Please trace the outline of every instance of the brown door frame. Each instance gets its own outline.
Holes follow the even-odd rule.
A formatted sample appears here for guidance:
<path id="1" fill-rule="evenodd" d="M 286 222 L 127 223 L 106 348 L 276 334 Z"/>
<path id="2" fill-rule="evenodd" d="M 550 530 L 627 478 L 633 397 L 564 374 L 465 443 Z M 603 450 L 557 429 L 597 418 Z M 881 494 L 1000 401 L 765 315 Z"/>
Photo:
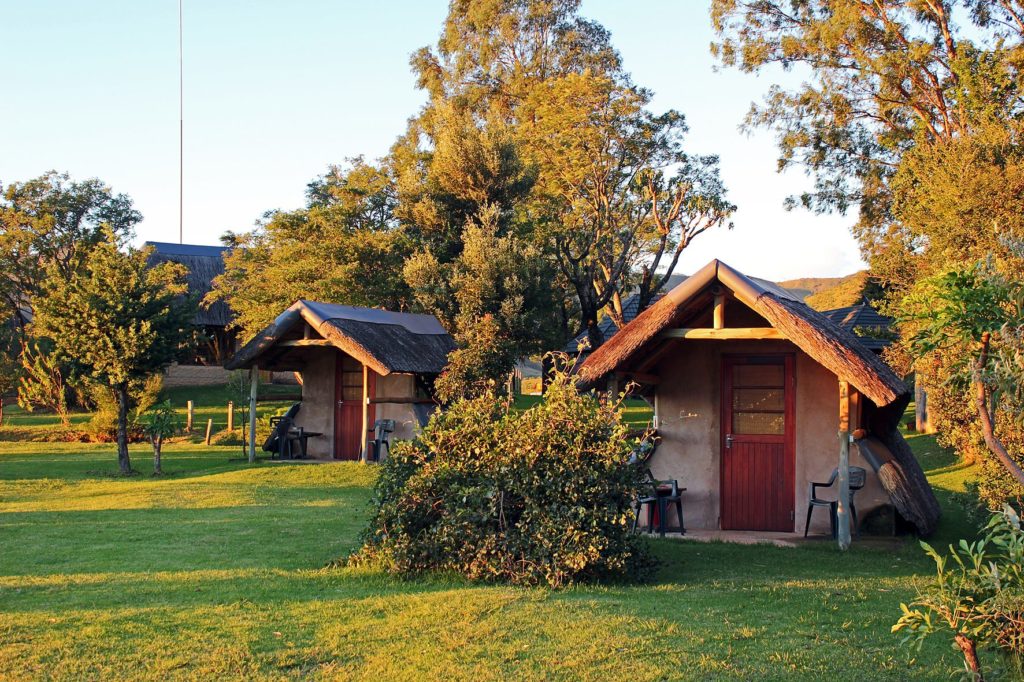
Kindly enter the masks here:
<path id="1" fill-rule="evenodd" d="M 726 437 L 731 427 L 730 419 L 731 405 L 726 405 L 732 394 L 732 378 L 731 367 L 744 361 L 756 364 L 757 359 L 767 364 L 776 364 L 769 361 L 782 359 L 784 368 L 784 433 L 780 441 L 784 447 L 784 476 L 791 486 L 790 505 L 790 513 L 794 524 L 790 531 L 795 528 L 796 484 L 795 456 L 796 426 L 795 398 L 796 394 L 796 364 L 795 352 L 769 352 L 767 353 L 726 353 L 721 355 L 719 384 L 720 394 L 720 416 L 719 525 L 724 529 L 726 525 L 725 465 L 726 461 Z M 754 436 L 754 438 L 765 438 L 765 436 Z M 734 434 L 733 443 L 737 442 Z"/>

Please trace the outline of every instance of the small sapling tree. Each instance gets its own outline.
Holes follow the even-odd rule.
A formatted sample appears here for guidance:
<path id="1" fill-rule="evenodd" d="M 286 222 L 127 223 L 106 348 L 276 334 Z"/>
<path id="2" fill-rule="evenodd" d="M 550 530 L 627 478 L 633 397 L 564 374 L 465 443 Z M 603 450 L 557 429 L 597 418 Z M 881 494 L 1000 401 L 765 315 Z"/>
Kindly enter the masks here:
<path id="1" fill-rule="evenodd" d="M 983 678 L 978 649 L 985 648 L 997 650 L 1013 670 L 1019 675 L 1024 654 L 1024 530 L 1019 516 L 1008 504 L 1001 512 L 993 515 L 985 529 L 983 538 L 975 542 L 960 541 L 958 547 L 950 545 L 948 555 L 942 555 L 924 541 L 920 545 L 935 562 L 936 574 L 932 581 L 919 591 L 917 598 L 909 605 L 901 603 L 902 616 L 892 628 L 893 632 L 906 632 L 904 642 L 918 648 L 927 637 L 937 633 L 949 634 L 963 655 L 967 678 L 980 682 Z"/>
<path id="2" fill-rule="evenodd" d="M 170 401 L 170 399 L 152 407 L 141 416 L 139 421 L 143 431 L 149 439 L 153 447 L 154 455 L 154 475 L 162 475 L 161 460 L 163 441 L 175 435 L 180 428 L 180 420 Z"/>
<path id="3" fill-rule="evenodd" d="M 108 230 L 106 238 L 89 253 L 81 270 L 65 278 L 56 273 L 50 277 L 42 295 L 36 299 L 33 333 L 52 341 L 57 359 L 68 364 L 77 375 L 111 388 L 117 404 L 117 440 L 119 465 L 122 475 L 131 473 L 127 443 L 129 411 L 132 406 L 131 387 L 164 370 L 174 359 L 190 337 L 189 326 L 195 312 L 195 302 L 185 296 L 184 267 L 173 263 L 148 266 L 148 251 L 131 248 L 122 251 L 116 234 Z"/>

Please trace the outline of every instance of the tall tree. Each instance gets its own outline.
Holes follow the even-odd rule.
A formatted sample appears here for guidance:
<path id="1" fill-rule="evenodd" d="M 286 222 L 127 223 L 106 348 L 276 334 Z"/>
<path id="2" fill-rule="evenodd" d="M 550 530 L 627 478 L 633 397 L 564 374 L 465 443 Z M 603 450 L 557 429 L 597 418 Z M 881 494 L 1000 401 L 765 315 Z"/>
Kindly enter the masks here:
<path id="1" fill-rule="evenodd" d="M 980 342 L 949 321 L 937 325 L 928 317 L 943 307 L 934 285 L 952 272 L 966 272 L 983 260 L 1001 277 L 1018 280 L 1024 268 L 1024 255 L 1012 247 L 1024 237 L 1022 181 L 1024 86 L 1021 58 L 1024 54 L 1024 4 L 1011 0 L 713 0 L 712 17 L 721 39 L 714 49 L 724 63 L 753 73 L 769 65 L 800 68 L 806 78 L 796 90 L 773 87 L 762 104 L 753 107 L 746 123 L 775 129 L 780 147 L 780 166 L 801 165 L 815 177 L 814 190 L 790 201 L 819 211 L 859 209 L 854 231 L 874 275 L 885 285 L 888 311 L 900 318 L 901 341 L 891 347 L 887 358 L 908 371 L 912 366 L 928 390 L 929 408 L 944 442 L 957 448 L 966 458 L 983 457 L 984 418 L 994 423 L 1011 451 L 1021 460 L 1024 429 L 1003 404 L 977 410 L 977 382 L 963 382 L 964 369 L 993 354 L 979 352 Z M 1002 473 L 982 477 L 982 495 L 993 504 L 1018 494 Z M 948 337 L 944 342 L 914 343 L 928 327 Z M 996 345 L 1011 337 L 988 330 Z"/>
<path id="2" fill-rule="evenodd" d="M 594 346 L 603 340 L 596 322 L 601 309 L 621 316 L 621 295 L 639 285 L 642 305 L 646 305 L 678 261 L 678 253 L 707 228 L 724 223 L 732 208 L 725 200 L 715 157 L 688 157 L 679 146 L 686 127 L 680 114 L 671 111 L 657 116 L 647 110 L 651 94 L 631 83 L 604 27 L 580 17 L 578 0 L 547 2 L 458 0 L 452 3 L 436 52 L 425 48 L 412 58 L 421 85 L 432 99 L 412 124 L 402 159 L 427 173 L 434 160 L 432 149 L 452 123 L 452 110 L 486 126 L 501 126 L 511 130 L 521 157 L 534 167 L 538 179 L 525 204 L 536 241 L 559 268 L 578 315 L 577 323 L 589 329 Z"/>
<path id="3" fill-rule="evenodd" d="M 36 300 L 36 315 L 31 327 L 32 334 L 48 339 L 53 344 L 55 357 L 69 365 L 77 375 L 110 388 L 117 399 L 117 441 L 119 466 L 123 475 L 131 472 L 127 431 L 132 389 L 171 364 L 190 335 L 189 326 L 195 314 L 195 302 L 185 296 L 184 267 L 168 262 L 149 268 L 147 250 L 120 250 L 118 235 L 107 229 L 102 240 L 85 257 L 80 270 L 73 271 L 68 278 L 60 276 L 55 265 L 50 266 L 45 286 Z"/>
<path id="4" fill-rule="evenodd" d="M 216 279 L 209 300 L 225 300 L 236 314 L 235 324 L 251 336 L 266 326 L 282 309 L 301 298 L 367 306 L 380 306 L 401 310 L 411 305 L 411 294 L 402 279 L 402 266 L 410 251 L 410 242 L 397 227 L 394 216 L 394 184 L 385 170 L 356 157 L 346 167 L 334 167 L 308 185 L 306 207 L 291 212 L 269 212 L 253 233 L 225 235 L 227 245 L 233 247 L 225 257 L 225 273 Z"/>

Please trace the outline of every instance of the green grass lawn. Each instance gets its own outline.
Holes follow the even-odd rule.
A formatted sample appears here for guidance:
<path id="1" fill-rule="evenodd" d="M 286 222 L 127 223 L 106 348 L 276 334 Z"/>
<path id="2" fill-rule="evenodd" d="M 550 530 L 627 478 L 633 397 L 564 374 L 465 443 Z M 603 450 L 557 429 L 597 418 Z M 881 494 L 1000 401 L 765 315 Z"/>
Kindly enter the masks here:
<path id="1" fill-rule="evenodd" d="M 590 586 L 559 591 L 471 585 L 452 579 L 398 580 L 367 569 L 327 568 L 328 563 L 358 546 L 375 468 L 351 463 L 321 464 L 237 463 L 237 448 L 175 443 L 165 450 L 165 477 L 116 478 L 112 445 L 0 442 L 0 679 L 584 679 L 644 680 L 683 679 L 943 680 L 960 668 L 957 654 L 944 642 L 929 642 L 918 656 L 908 656 L 888 630 L 931 566 L 912 540 L 886 550 L 857 545 L 844 555 L 826 541 L 795 549 L 653 540 L 662 567 L 654 583 L 641 586 Z M 951 540 L 971 529 L 947 497 L 971 475 L 926 435 L 911 439 L 948 509 L 939 540 Z M 148 448 L 133 446 L 135 467 L 147 473 Z"/>

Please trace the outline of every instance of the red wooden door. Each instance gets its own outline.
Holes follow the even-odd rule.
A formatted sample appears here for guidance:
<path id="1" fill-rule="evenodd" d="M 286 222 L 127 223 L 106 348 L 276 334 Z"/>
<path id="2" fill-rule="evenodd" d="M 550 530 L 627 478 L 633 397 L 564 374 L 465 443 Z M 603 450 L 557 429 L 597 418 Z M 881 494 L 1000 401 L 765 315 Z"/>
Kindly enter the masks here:
<path id="1" fill-rule="evenodd" d="M 795 453 L 793 355 L 738 357 L 728 356 L 723 359 L 722 388 L 721 525 L 723 529 L 772 531 L 793 531 Z"/>
<path id="2" fill-rule="evenodd" d="M 363 365 L 349 356 L 339 353 L 336 365 L 334 439 L 334 459 L 357 460 L 369 434 L 363 432 L 362 418 L 363 400 Z M 368 397 L 375 397 L 376 374 L 370 369 L 367 374 Z M 375 416 L 374 404 L 369 404 L 368 409 L 367 430 L 372 429 Z"/>

